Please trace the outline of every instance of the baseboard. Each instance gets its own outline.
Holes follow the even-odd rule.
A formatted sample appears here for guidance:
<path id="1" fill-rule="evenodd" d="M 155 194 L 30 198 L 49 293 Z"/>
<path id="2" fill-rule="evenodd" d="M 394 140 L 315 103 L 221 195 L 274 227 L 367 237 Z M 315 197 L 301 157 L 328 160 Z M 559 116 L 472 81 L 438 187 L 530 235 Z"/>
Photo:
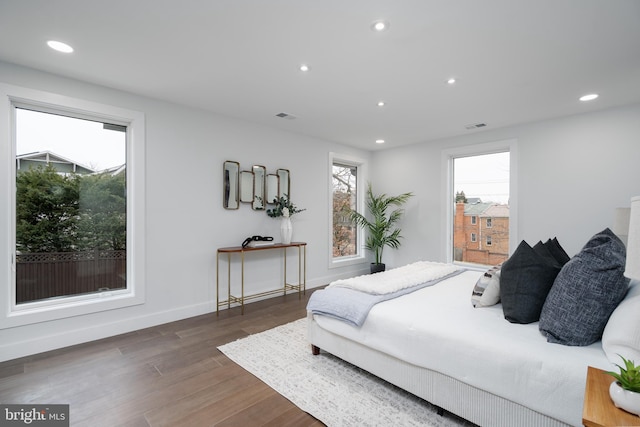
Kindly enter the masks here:
<path id="1" fill-rule="evenodd" d="M 18 342 L 0 344 L 0 362 L 10 360 L 70 346 L 97 340 L 171 322 L 210 313 L 215 310 L 211 302 L 208 302 L 133 318 L 127 318 L 113 322 L 79 328 L 44 337 L 39 337 Z"/>

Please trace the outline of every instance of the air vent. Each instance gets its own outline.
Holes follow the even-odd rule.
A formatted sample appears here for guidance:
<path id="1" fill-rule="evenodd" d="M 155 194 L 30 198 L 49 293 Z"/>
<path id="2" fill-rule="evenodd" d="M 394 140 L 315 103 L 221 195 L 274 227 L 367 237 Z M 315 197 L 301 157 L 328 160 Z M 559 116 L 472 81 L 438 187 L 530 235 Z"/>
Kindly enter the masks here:
<path id="1" fill-rule="evenodd" d="M 488 126 L 484 123 L 477 123 L 475 124 L 471 124 L 465 125 L 465 128 L 469 130 L 485 127 Z"/>
<path id="2" fill-rule="evenodd" d="M 292 120 L 296 119 L 296 117 L 288 113 L 282 112 L 277 114 L 276 113 L 276 117 L 279 117 L 285 119 Z"/>

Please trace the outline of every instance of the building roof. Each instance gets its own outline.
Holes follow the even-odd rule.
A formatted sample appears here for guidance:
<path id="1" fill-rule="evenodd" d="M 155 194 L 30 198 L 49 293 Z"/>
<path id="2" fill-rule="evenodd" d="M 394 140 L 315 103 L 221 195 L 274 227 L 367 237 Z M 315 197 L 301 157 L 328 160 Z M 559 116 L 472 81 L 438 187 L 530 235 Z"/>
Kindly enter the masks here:
<path id="1" fill-rule="evenodd" d="M 484 203 L 480 202 L 482 203 L 466 203 L 465 205 L 464 214 L 467 215 L 479 215 L 483 213 L 488 207 L 492 205 L 492 203 Z"/>
<path id="2" fill-rule="evenodd" d="M 87 166 L 64 157 L 60 155 L 47 150 L 43 151 L 21 154 L 16 156 L 18 169 L 22 169 L 21 164 L 22 163 L 26 162 L 38 164 L 51 164 L 58 170 L 62 169 L 56 166 L 67 165 L 71 167 L 70 171 L 63 170 L 63 172 L 72 172 L 84 174 L 88 174 L 95 173 L 95 170 Z"/>
<path id="3" fill-rule="evenodd" d="M 480 216 L 483 217 L 495 217 L 493 218 L 507 217 L 507 219 L 510 215 L 509 205 L 493 204 L 484 211 Z"/>
<path id="4" fill-rule="evenodd" d="M 473 204 L 469 203 L 465 204 L 464 215 L 474 215 L 484 217 L 509 217 L 509 205 L 502 205 L 489 202 L 485 203 L 475 203 Z"/>

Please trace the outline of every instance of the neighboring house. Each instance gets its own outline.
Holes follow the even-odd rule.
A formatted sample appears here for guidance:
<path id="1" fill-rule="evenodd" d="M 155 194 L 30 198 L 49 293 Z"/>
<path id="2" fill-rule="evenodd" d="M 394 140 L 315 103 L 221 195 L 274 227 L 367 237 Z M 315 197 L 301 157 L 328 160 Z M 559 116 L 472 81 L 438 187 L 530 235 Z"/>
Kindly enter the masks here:
<path id="1" fill-rule="evenodd" d="M 125 172 L 126 170 L 126 163 L 121 165 L 105 169 L 98 172 L 99 173 L 107 173 L 113 176 L 116 176 L 121 174 Z"/>
<path id="2" fill-rule="evenodd" d="M 509 252 L 509 206 L 493 203 L 482 203 L 477 199 L 473 199 L 474 203 L 466 203 L 460 202 L 456 203 L 456 207 L 454 227 L 454 260 L 490 265 L 500 264 L 507 259 Z"/>
<path id="3" fill-rule="evenodd" d="M 59 173 L 66 174 L 74 173 L 81 174 L 91 174 L 97 172 L 90 168 L 74 161 L 49 151 L 40 151 L 31 153 L 23 154 L 16 156 L 16 167 L 18 171 L 24 171 L 44 165 L 52 165 Z"/>

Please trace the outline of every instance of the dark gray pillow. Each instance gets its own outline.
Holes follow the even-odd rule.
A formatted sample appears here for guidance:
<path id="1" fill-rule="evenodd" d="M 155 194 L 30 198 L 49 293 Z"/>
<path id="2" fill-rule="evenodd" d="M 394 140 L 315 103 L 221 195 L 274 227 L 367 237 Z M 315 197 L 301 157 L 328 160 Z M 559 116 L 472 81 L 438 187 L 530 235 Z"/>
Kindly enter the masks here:
<path id="1" fill-rule="evenodd" d="M 548 342 L 574 346 L 586 346 L 601 339 L 604 328 L 612 312 L 625 296 L 630 281 L 623 276 L 625 266 L 626 252 L 624 244 L 612 231 L 607 228 L 590 239 L 578 254 L 571 259 L 562 269 L 558 275 L 544 305 L 540 318 L 539 329 L 547 338 Z"/>
<path id="2" fill-rule="evenodd" d="M 544 244 L 545 246 L 558 262 L 563 267 L 570 259 L 569 255 L 566 252 L 561 246 L 556 237 L 552 239 L 548 239 Z"/>
<path id="3" fill-rule="evenodd" d="M 505 319 L 512 323 L 526 324 L 538 321 L 546 298 L 561 267 L 541 242 L 533 248 L 523 240 L 514 253 L 502 265 L 500 280 L 500 295 Z"/>

